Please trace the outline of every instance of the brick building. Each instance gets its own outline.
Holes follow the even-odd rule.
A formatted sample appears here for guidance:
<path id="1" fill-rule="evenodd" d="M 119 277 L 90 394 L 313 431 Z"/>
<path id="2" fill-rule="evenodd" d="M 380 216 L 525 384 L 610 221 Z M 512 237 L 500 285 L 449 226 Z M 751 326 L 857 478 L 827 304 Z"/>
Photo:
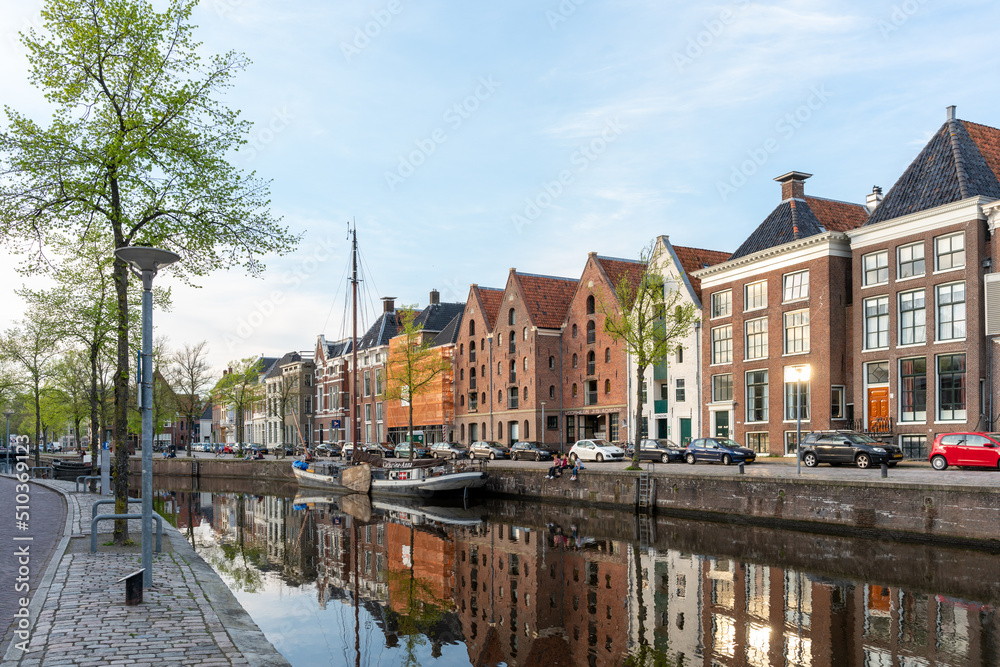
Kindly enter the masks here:
<path id="1" fill-rule="evenodd" d="M 492 439 L 493 409 L 493 393 L 492 374 L 487 371 L 492 367 L 492 335 L 504 294 L 504 290 L 479 286 L 472 284 L 462 317 L 462 325 L 458 333 L 454 372 L 455 418 L 456 437 L 459 443 L 469 444 L 482 439 Z"/>

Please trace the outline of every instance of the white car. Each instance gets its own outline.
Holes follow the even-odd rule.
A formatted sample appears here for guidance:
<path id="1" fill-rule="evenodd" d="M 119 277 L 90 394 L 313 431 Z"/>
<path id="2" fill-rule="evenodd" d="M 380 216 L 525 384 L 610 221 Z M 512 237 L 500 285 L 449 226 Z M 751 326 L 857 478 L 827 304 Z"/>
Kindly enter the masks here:
<path id="1" fill-rule="evenodd" d="M 571 460 L 595 461 L 599 462 L 607 460 L 622 460 L 625 455 L 625 451 L 621 448 L 603 439 L 583 439 L 576 442 L 569 451 L 569 456 Z"/>

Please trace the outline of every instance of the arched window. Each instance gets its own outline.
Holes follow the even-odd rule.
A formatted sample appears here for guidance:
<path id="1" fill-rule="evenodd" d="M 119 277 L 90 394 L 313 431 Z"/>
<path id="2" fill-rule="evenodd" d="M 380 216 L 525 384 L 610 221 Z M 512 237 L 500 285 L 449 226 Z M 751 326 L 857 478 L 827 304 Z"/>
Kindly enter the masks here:
<path id="1" fill-rule="evenodd" d="M 606 379 L 605 382 L 605 394 L 610 394 L 611 390 L 611 383 L 610 379 Z"/>
<path id="2" fill-rule="evenodd" d="M 510 371 L 512 374 L 516 372 L 516 360 L 511 359 L 509 363 L 510 369 Z"/>
<path id="3" fill-rule="evenodd" d="M 528 331 L 527 327 L 524 327 L 522 333 L 522 337 L 523 341 L 527 341 L 528 335 Z"/>
<path id="4" fill-rule="evenodd" d="M 503 392 L 502 390 L 498 390 L 498 394 L 497 401 L 499 403 L 503 403 Z"/>
<path id="5" fill-rule="evenodd" d="M 482 338 L 480 344 L 480 351 L 485 350 L 485 338 Z"/>
<path id="6" fill-rule="evenodd" d="M 555 396 L 555 389 L 554 385 L 550 385 L 549 390 L 549 398 L 554 400 Z"/>
<path id="7" fill-rule="evenodd" d="M 464 381 L 465 377 L 464 376 L 464 369 L 460 369 L 460 381 Z M 474 374 L 474 370 L 473 368 L 473 372 Z"/>
<path id="8" fill-rule="evenodd" d="M 469 323 L 469 335 L 474 337 L 475 333 L 475 320 L 470 320 Z"/>
<path id="9" fill-rule="evenodd" d="M 470 379 L 474 379 L 476 376 L 476 370 L 474 366 L 470 368 Z"/>
<path id="10" fill-rule="evenodd" d="M 487 431 L 486 430 L 486 424 L 484 420 L 482 423 L 481 421 L 481 438 L 485 439 Z M 485 399 L 485 394 L 484 397 Z"/>
<path id="11" fill-rule="evenodd" d="M 592 375 L 596 372 L 595 365 L 595 353 L 592 351 L 590 351 L 587 356 L 587 375 Z"/>
<path id="12" fill-rule="evenodd" d="M 550 356 L 548 360 L 548 365 L 550 369 L 554 369 L 555 365 L 555 361 L 554 356 Z"/>
<path id="13" fill-rule="evenodd" d="M 486 378 L 487 373 L 486 375 L 485 365 L 482 365 L 481 368 L 481 377 Z"/>
<path id="14" fill-rule="evenodd" d="M 514 307 L 509 309 L 508 318 L 508 324 L 510 325 L 514 325 L 515 321 L 515 311 Z"/>
<path id="15" fill-rule="evenodd" d="M 587 324 L 587 343 L 590 344 L 595 342 L 596 338 L 596 326 L 595 322 L 591 320 Z"/>
<path id="16" fill-rule="evenodd" d="M 523 360 L 523 370 L 527 371 L 528 369 L 528 361 L 527 357 L 524 357 Z"/>
<path id="17" fill-rule="evenodd" d="M 595 299 L 593 295 L 588 295 L 586 303 L 586 311 L 588 315 L 595 313 Z"/>
<path id="18" fill-rule="evenodd" d="M 578 388 L 576 383 L 575 382 L 572 386 L 572 396 L 575 397 L 578 395 Z"/>
<path id="19" fill-rule="evenodd" d="M 464 407 L 465 405 L 465 398 L 464 394 L 462 395 L 460 395 L 460 407 Z"/>
<path id="20" fill-rule="evenodd" d="M 577 368 L 578 364 L 578 358 L 577 354 L 574 353 L 572 356 L 572 368 Z"/>
<path id="21" fill-rule="evenodd" d="M 610 364 L 611 360 L 611 353 L 610 348 L 606 348 L 605 353 L 605 362 Z"/>
<path id="22" fill-rule="evenodd" d="M 515 353 L 516 336 L 515 331 L 510 331 L 509 338 L 509 353 Z"/>
<path id="23" fill-rule="evenodd" d="M 481 402 L 484 406 L 486 403 L 486 397 L 485 392 L 481 392 Z M 485 430 L 485 423 L 483 423 L 483 430 L 484 428 Z"/>
<path id="24" fill-rule="evenodd" d="M 502 333 L 499 333 L 497 336 L 497 341 L 498 347 L 502 346 Z"/>
<path id="25" fill-rule="evenodd" d="M 460 344 L 460 355 L 464 355 L 464 344 Z"/>
<path id="26" fill-rule="evenodd" d="M 525 419 L 524 424 L 524 430 L 523 437 L 526 439 L 530 438 L 529 425 L 529 421 Z"/>
<path id="27" fill-rule="evenodd" d="M 525 387 L 523 387 L 522 395 L 522 399 L 523 401 L 527 401 L 528 395 L 528 389 L 525 385 Z"/>
<path id="28" fill-rule="evenodd" d="M 502 374 L 502 362 L 498 362 L 497 367 L 497 376 L 501 376 Z"/>
<path id="29" fill-rule="evenodd" d="M 460 427 L 460 442 L 464 443 L 465 441 L 465 424 L 461 424 Z"/>
<path id="30" fill-rule="evenodd" d="M 498 422 L 497 425 L 497 439 L 501 441 L 502 441 L 503 437 L 502 432 L 503 434 L 503 426 L 502 422 Z"/>
<path id="31" fill-rule="evenodd" d="M 571 334 L 574 339 L 577 337 L 577 326 L 574 322 L 571 329 L 572 334 Z"/>

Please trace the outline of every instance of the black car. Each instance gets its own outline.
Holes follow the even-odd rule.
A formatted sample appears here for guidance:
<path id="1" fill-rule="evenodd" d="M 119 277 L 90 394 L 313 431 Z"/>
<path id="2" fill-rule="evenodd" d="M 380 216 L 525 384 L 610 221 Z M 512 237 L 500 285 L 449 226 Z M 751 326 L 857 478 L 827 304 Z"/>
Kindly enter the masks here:
<path id="1" fill-rule="evenodd" d="M 685 448 L 677 445 L 670 440 L 661 438 L 659 439 L 643 439 L 640 441 L 639 456 L 639 460 L 648 460 L 659 461 L 663 463 L 672 462 L 683 462 L 685 459 Z"/>
<path id="2" fill-rule="evenodd" d="M 699 461 L 720 462 L 727 466 L 733 463 L 751 463 L 755 461 L 757 455 L 753 451 L 728 438 L 716 437 L 714 438 L 701 438 L 693 440 L 688 446 L 685 453 L 685 459 L 687 463 L 694 464 Z"/>
<path id="3" fill-rule="evenodd" d="M 860 433 L 852 431 L 825 431 L 809 433 L 803 438 L 801 448 L 801 462 L 808 467 L 813 467 L 821 463 L 828 463 L 834 466 L 844 464 L 848 465 L 852 464 L 860 468 L 868 468 L 873 465 L 880 465 L 884 463 L 894 467 L 903 457 L 902 450 L 897 446 L 880 442 Z"/>
<path id="4" fill-rule="evenodd" d="M 523 441 L 512 444 L 509 455 L 512 460 L 527 459 L 538 461 L 551 459 L 553 455 L 552 451 L 542 448 L 538 443 Z"/>

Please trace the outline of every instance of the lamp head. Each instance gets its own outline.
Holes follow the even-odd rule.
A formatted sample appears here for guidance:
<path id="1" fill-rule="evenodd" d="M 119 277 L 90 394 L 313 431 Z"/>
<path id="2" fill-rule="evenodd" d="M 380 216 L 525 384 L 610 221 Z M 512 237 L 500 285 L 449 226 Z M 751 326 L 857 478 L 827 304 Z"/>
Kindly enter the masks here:
<path id="1" fill-rule="evenodd" d="M 178 261 L 180 256 L 170 251 L 156 248 L 140 246 L 128 246 L 115 249 L 115 255 L 138 271 L 151 271 L 155 273 L 158 269 Z"/>
<path id="2" fill-rule="evenodd" d="M 802 366 L 796 366 L 786 367 L 784 373 L 784 380 L 787 382 L 808 382 L 811 374 L 811 366 L 807 364 Z"/>

